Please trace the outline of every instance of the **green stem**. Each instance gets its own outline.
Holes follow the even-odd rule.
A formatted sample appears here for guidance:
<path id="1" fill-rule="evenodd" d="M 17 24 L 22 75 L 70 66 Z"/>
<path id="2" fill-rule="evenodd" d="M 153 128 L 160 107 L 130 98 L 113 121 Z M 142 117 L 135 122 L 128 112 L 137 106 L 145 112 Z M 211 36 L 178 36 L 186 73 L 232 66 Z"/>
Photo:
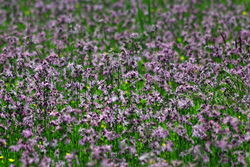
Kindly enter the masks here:
<path id="1" fill-rule="evenodd" d="M 151 22 L 151 7 L 150 0 L 146 1 L 148 2 L 148 13 L 149 25 L 153 24 Z"/>
<path id="2" fill-rule="evenodd" d="M 139 7 L 139 3 L 138 0 L 136 0 L 137 3 L 138 15 L 139 20 L 141 29 L 141 32 L 143 35 L 144 29 L 142 17 L 141 11 Z"/>

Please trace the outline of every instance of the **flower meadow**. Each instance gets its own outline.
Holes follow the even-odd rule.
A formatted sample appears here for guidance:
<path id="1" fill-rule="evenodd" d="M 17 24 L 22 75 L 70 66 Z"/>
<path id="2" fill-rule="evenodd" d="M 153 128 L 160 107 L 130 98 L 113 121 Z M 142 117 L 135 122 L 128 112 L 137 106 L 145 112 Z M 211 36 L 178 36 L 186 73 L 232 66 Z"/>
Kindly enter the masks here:
<path id="1" fill-rule="evenodd" d="M 250 90 L 250 3 L 246 1 L 232 0 L 117 0 L 0 0 L 0 166 L 21 167 L 35 166 L 44 167 L 83 166 L 104 167 L 196 167 L 242 167 L 250 166 Z"/>

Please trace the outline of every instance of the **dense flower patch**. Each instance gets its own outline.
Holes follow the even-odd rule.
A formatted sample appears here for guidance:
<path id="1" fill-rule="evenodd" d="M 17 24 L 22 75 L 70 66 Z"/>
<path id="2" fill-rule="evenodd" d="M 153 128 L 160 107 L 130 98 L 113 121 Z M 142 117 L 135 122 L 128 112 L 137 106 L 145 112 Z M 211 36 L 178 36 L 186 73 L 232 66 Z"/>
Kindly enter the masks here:
<path id="1" fill-rule="evenodd" d="M 103 166 L 121 166 L 157 166 L 249 166 L 250 116 L 249 108 L 250 66 L 249 48 L 250 36 L 249 3 L 230 0 L 211 1 L 193 0 L 168 1 L 160 0 L 155 1 L 147 0 L 102 0 L 52 0 L 7 1 L 2 0 L 0 8 L 0 148 L 0 166 Z"/>

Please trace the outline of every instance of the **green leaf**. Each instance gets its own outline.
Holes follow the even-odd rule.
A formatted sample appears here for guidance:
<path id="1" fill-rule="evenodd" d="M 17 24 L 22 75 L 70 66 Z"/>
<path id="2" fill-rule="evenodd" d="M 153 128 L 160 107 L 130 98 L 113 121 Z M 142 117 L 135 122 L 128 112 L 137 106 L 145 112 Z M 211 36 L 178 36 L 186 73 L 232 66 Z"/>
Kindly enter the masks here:
<path id="1" fill-rule="evenodd" d="M 178 95 L 183 96 L 189 98 L 191 101 L 192 99 L 190 97 L 184 94 L 180 94 Z"/>
<path id="2" fill-rule="evenodd" d="M 146 100 L 142 99 L 139 101 L 144 105 L 146 102 Z"/>

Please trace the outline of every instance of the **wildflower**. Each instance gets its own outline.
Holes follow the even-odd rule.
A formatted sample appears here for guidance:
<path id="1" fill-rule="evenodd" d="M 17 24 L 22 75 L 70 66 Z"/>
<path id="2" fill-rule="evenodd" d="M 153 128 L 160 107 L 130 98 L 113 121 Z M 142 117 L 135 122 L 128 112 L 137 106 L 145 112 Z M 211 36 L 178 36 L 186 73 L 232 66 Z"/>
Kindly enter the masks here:
<path id="1" fill-rule="evenodd" d="M 39 145 L 37 145 L 38 147 L 39 149 Z"/>
<path id="2" fill-rule="evenodd" d="M 14 159 L 9 159 L 10 162 L 14 162 Z"/>
<path id="3" fill-rule="evenodd" d="M 44 109 L 41 110 L 44 111 Z"/>
<path id="4" fill-rule="evenodd" d="M 106 126 L 105 125 L 101 125 L 102 128 L 106 128 Z"/>
<path id="5" fill-rule="evenodd" d="M 195 73 L 197 73 L 197 70 L 195 70 Z"/>
<path id="6" fill-rule="evenodd" d="M 72 103 L 75 103 L 73 100 Z"/>
<path id="7" fill-rule="evenodd" d="M 164 162 L 167 162 L 165 159 Z"/>
<path id="8" fill-rule="evenodd" d="M 224 140 L 220 140 L 222 141 L 216 141 L 217 146 L 222 149 L 225 149 L 227 146 L 228 142 Z"/>
<path id="9" fill-rule="evenodd" d="M 70 155 L 70 153 L 66 153 L 66 155 Z"/>
<path id="10" fill-rule="evenodd" d="M 0 159 L 3 159 L 5 157 L 1 156 L 0 155 Z"/>
<path id="11" fill-rule="evenodd" d="M 27 138 L 31 137 L 33 134 L 30 130 L 23 130 L 22 135 L 23 136 Z"/>
<path id="12" fill-rule="evenodd" d="M 181 56 L 181 60 L 184 60 L 185 59 L 184 56 Z"/>
<path id="13" fill-rule="evenodd" d="M 241 13 L 245 16 L 246 15 L 246 11 L 244 11 Z"/>
<path id="14" fill-rule="evenodd" d="M 180 166 L 182 163 L 182 161 L 176 160 L 171 160 L 171 163 L 175 166 Z"/>
<path id="15" fill-rule="evenodd" d="M 155 163 L 155 159 L 154 161 L 150 161 L 150 164 Z"/>
<path id="16" fill-rule="evenodd" d="M 163 143 L 162 146 L 165 146 L 165 143 Z"/>
<path id="17" fill-rule="evenodd" d="M 139 161 L 140 159 L 141 161 L 148 158 L 148 153 L 145 154 L 145 152 L 143 155 L 139 157 Z"/>
<path id="18" fill-rule="evenodd" d="M 127 82 L 126 80 L 125 84 L 129 83 Z"/>
<path id="19" fill-rule="evenodd" d="M 85 86 L 87 87 L 88 90 L 89 88 L 89 86 Z"/>
<path id="20" fill-rule="evenodd" d="M 242 116 L 237 117 L 240 119 L 241 117 Z"/>
<path id="21" fill-rule="evenodd" d="M 34 107 L 36 107 L 36 104 L 33 104 Z"/>

